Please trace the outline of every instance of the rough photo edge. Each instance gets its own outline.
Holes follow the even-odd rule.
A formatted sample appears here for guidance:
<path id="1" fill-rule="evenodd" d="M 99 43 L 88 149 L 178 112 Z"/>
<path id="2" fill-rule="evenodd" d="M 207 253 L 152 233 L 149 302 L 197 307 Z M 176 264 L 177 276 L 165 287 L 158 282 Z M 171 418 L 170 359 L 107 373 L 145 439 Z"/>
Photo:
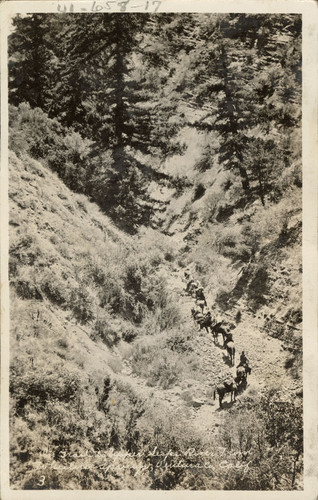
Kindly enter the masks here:
<path id="1" fill-rule="evenodd" d="M 1 500 L 45 498 L 80 498 L 97 498 L 140 499 L 148 497 L 185 499 L 194 497 L 199 498 L 243 499 L 247 498 L 294 499 L 315 500 L 318 496 L 318 336 L 317 288 L 318 278 L 317 255 L 318 251 L 317 238 L 318 212 L 317 208 L 318 190 L 318 112 L 318 4 L 315 0 L 309 1 L 261 1 L 192 0 L 192 2 L 180 0 L 162 1 L 158 12 L 235 12 L 258 13 L 294 13 L 302 15 L 303 71 L 302 98 L 302 153 L 304 181 L 303 186 L 303 234 L 302 238 L 303 264 L 303 350 L 304 426 L 304 490 L 272 492 L 260 491 L 148 491 L 95 491 L 62 490 L 56 491 L 31 491 L 11 490 L 9 486 L 9 397 L 9 297 L 8 264 L 8 123 L 7 48 L 8 24 L 10 17 L 20 12 L 56 12 L 58 4 L 68 2 L 42 1 L 9 1 L 0 3 L 1 41 L 1 198 L 0 205 L 1 217 L 1 408 Z M 81 5 L 79 1 L 66 0 L 71 3 Z"/>

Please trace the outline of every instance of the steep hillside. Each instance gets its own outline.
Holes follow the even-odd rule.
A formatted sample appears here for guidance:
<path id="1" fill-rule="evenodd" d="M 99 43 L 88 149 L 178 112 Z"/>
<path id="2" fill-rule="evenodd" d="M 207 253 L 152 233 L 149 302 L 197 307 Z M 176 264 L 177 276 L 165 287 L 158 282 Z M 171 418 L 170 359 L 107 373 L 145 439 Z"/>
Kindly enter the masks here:
<path id="1" fill-rule="evenodd" d="M 292 353 L 289 365 L 296 377 L 301 377 L 302 353 L 302 254 L 301 250 L 302 236 L 302 203 L 301 174 L 299 159 L 290 165 L 277 181 L 276 189 L 279 193 L 275 199 L 268 198 L 264 204 L 260 199 L 245 198 L 234 177 L 218 160 L 218 156 L 211 157 L 209 167 L 204 171 L 200 169 L 205 158 L 204 145 L 209 142 L 207 134 L 200 134 L 194 129 L 186 131 L 184 138 L 187 142 L 187 148 L 183 155 L 176 156 L 165 166 L 172 178 L 179 180 L 180 190 L 161 190 L 161 194 L 166 203 L 166 209 L 157 220 L 158 225 L 180 251 L 182 265 L 190 268 L 194 276 L 201 281 L 209 298 L 209 302 L 221 320 L 226 315 L 238 324 L 244 319 L 257 318 L 258 328 L 284 341 L 284 347 Z M 299 145 L 296 139 L 295 152 Z"/>
<path id="2" fill-rule="evenodd" d="M 301 86 L 302 19 L 300 14 L 100 13 L 34 13 L 14 17 L 8 41 L 9 64 L 10 232 L 10 405 L 11 484 L 14 489 L 164 489 L 285 490 L 303 487 L 301 237 L 302 155 Z M 251 367 L 240 378 L 236 368 L 244 350 Z M 198 294 L 185 292 L 189 274 L 197 281 Z M 194 322 L 200 304 L 206 317 Z"/>
<path id="3" fill-rule="evenodd" d="M 152 333 L 152 323 L 158 329 L 170 327 L 178 320 L 178 312 L 169 298 L 164 278 L 155 271 L 163 260 L 173 258 L 164 237 L 158 236 L 155 246 L 145 240 L 143 245 L 119 232 L 94 204 L 89 203 L 84 196 L 72 194 L 52 172 L 26 155 L 19 160 L 13 153 L 10 159 L 10 204 L 11 362 L 10 390 L 13 404 L 11 416 L 14 422 L 11 431 L 12 461 L 12 482 L 15 487 L 36 488 L 40 475 L 36 468 L 47 463 L 49 472 L 42 471 L 46 478 L 45 487 L 93 487 L 93 478 L 75 480 L 70 471 L 62 478 L 53 470 L 60 453 L 78 451 L 83 453 L 96 452 L 118 442 L 131 439 L 129 427 L 144 410 L 138 409 L 140 402 L 128 383 L 118 389 L 110 375 L 121 371 L 122 366 L 112 349 L 122 339 L 129 342 L 146 329 Z M 111 398 L 117 389 L 121 393 L 120 413 L 112 410 Z M 125 487 L 124 473 L 121 480 L 105 480 L 101 487 Z M 132 478 L 129 486 L 143 485 Z M 97 482 L 104 481 L 102 474 Z"/>
<path id="4" fill-rule="evenodd" d="M 11 403 L 11 487 L 26 489 L 172 489 L 176 488 L 213 489 L 259 487 L 283 488 L 285 482 L 297 488 L 301 482 L 299 456 L 277 467 L 275 446 L 279 443 L 270 434 L 269 430 L 277 420 L 277 403 L 285 405 L 286 412 L 292 412 L 296 433 L 301 425 L 300 383 L 288 374 L 286 367 L 294 366 L 279 340 L 268 336 L 274 329 L 264 330 L 264 318 L 255 315 L 246 302 L 233 303 L 239 283 L 227 292 L 232 301 L 226 302 L 213 292 L 214 273 L 208 265 L 203 267 L 194 251 L 190 254 L 178 253 L 173 239 L 151 230 L 142 230 L 138 237 L 130 237 L 119 231 L 100 210 L 83 196 L 71 193 L 51 171 L 26 155 L 19 158 L 12 154 L 10 160 L 10 190 L 11 368 L 10 381 Z M 198 332 L 190 313 L 195 301 L 185 294 L 183 276 L 186 260 L 192 262 L 193 272 L 203 279 L 208 293 L 208 304 L 221 319 L 236 320 L 237 326 L 234 331 L 237 354 L 245 348 L 253 366 L 247 389 L 239 394 L 235 405 L 226 401 L 223 413 L 212 396 L 216 385 L 235 374 L 221 343 L 215 345 L 211 334 Z M 280 446 L 292 446 L 298 450 L 301 444 L 293 442 L 280 422 Z M 239 459 L 236 451 L 239 428 L 247 441 Z M 259 425 L 259 433 L 250 438 L 248 424 L 251 419 Z M 257 438 L 267 452 L 259 456 Z M 267 478 L 262 477 L 262 466 L 271 470 Z M 224 269 L 234 274 L 234 269 L 227 260 Z M 277 469 L 284 480 L 274 480 Z M 232 434 L 232 445 L 228 448 L 228 433 Z M 224 473 L 224 448 L 228 467 Z M 228 411 L 232 420 L 225 427 Z M 246 452 L 252 458 L 246 466 Z"/>

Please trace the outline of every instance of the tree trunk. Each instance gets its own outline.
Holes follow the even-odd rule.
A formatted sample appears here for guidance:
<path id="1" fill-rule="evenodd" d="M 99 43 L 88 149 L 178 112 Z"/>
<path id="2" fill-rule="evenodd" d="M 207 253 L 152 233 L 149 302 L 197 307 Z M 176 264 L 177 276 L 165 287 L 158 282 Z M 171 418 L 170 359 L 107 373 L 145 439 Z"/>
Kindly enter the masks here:
<path id="1" fill-rule="evenodd" d="M 234 146 L 237 157 L 239 161 L 239 165 L 238 168 L 241 179 L 243 190 L 248 193 L 250 188 L 249 178 L 246 170 L 243 164 L 243 158 L 240 146 L 239 146 L 237 138 L 238 125 L 237 120 L 234 113 L 234 105 L 229 83 L 228 78 L 227 68 L 226 61 L 226 55 L 225 50 L 222 44 L 221 54 L 222 52 L 222 65 L 224 80 L 224 90 L 227 101 L 229 119 L 233 136 Z"/>
<path id="2" fill-rule="evenodd" d="M 250 188 L 249 178 L 246 170 L 245 167 L 242 166 L 242 162 L 239 166 L 239 171 L 240 173 L 242 186 L 245 192 L 248 192 Z M 242 161 L 243 163 L 243 158 Z"/>
<path id="3" fill-rule="evenodd" d="M 262 179 L 262 173 L 261 168 L 259 168 L 258 173 L 259 191 L 260 197 L 263 207 L 265 207 L 264 189 Z"/>
<path id="4" fill-rule="evenodd" d="M 116 101 L 114 113 L 114 125 L 115 139 L 114 156 L 115 164 L 118 170 L 123 171 L 124 169 L 124 154 L 123 150 L 124 146 L 123 129 L 125 120 L 124 117 L 124 86 L 125 88 L 124 79 L 124 51 L 121 43 L 120 36 L 121 28 L 119 18 L 116 21 L 116 31 L 118 34 L 118 39 L 116 43 L 116 49 L 115 76 L 116 80 L 115 99 Z"/>

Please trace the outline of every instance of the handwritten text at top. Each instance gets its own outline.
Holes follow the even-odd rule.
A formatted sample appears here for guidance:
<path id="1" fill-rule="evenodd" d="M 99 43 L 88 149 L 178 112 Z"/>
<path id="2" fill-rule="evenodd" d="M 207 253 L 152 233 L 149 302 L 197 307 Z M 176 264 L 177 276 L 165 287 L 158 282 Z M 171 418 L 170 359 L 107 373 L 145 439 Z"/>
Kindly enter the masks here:
<path id="1" fill-rule="evenodd" d="M 94 0 L 93 2 L 67 2 L 59 3 L 56 10 L 61 13 L 80 12 L 133 12 L 141 11 L 150 12 L 157 12 L 163 0 L 112 0 L 98 1 Z"/>

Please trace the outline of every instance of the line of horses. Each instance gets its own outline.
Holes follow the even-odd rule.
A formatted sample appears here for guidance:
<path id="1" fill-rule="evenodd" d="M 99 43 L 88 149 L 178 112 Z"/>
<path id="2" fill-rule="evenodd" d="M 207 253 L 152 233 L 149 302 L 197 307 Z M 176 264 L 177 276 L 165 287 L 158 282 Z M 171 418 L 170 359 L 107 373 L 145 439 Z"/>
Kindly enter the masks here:
<path id="1" fill-rule="evenodd" d="M 235 358 L 235 347 L 233 339 L 232 334 L 225 329 L 222 325 L 224 321 L 217 322 L 213 319 L 210 310 L 205 314 L 199 311 L 192 307 L 191 313 L 193 318 L 195 322 L 199 325 L 200 331 L 204 328 L 206 329 L 207 333 L 211 332 L 213 336 L 214 344 L 219 344 L 218 336 L 221 336 L 223 340 L 223 345 L 226 349 L 230 358 L 231 366 L 234 366 Z"/>
<path id="2" fill-rule="evenodd" d="M 220 345 L 219 340 L 219 336 L 223 338 L 223 343 L 221 347 L 225 348 L 229 357 L 230 364 L 233 368 L 235 361 L 235 347 L 232 333 L 228 331 L 236 327 L 232 323 L 226 329 L 223 325 L 223 321 L 217 322 L 212 316 L 210 311 L 204 313 L 204 309 L 207 305 L 202 287 L 196 285 L 193 279 L 190 283 L 195 285 L 189 287 L 189 280 L 185 291 L 195 298 L 196 307 L 191 308 L 191 314 L 195 324 L 199 326 L 201 332 L 204 328 L 207 333 L 212 333 L 213 339 L 215 345 Z M 222 408 L 222 402 L 226 394 L 230 392 L 231 402 L 235 401 L 235 397 L 239 390 L 246 388 L 247 382 L 247 375 L 251 373 L 251 369 L 243 352 L 240 361 L 236 371 L 236 377 L 231 377 L 231 380 L 226 380 L 216 386 L 213 395 L 215 401 L 217 393 L 220 408 Z M 246 360 L 244 363 L 244 357 Z"/>

